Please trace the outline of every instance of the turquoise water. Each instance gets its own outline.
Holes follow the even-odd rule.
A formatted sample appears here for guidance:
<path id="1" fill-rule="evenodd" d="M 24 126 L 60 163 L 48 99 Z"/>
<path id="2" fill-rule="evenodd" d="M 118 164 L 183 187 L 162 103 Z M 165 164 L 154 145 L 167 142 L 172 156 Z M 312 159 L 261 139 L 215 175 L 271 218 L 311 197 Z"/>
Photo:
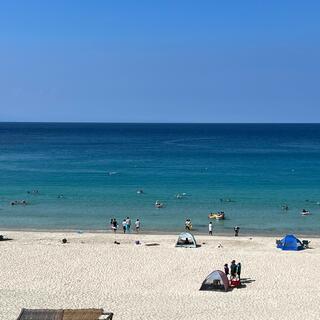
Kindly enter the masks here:
<path id="1" fill-rule="evenodd" d="M 111 217 L 116 217 L 120 221 L 127 216 L 141 219 L 143 230 L 174 231 L 183 229 L 185 218 L 191 218 L 195 229 L 200 232 L 207 230 L 208 212 L 222 210 L 226 212 L 227 220 L 215 222 L 215 230 L 222 233 L 231 231 L 234 225 L 240 225 L 241 232 L 272 233 L 295 231 L 299 233 L 318 234 L 320 223 L 320 168 L 320 125 L 268 124 L 60 124 L 0 123 L 0 228 L 72 229 L 77 230 L 107 229 Z M 26 206 L 11 206 L 10 201 L 24 199 L 30 203 Z M 299 213 L 303 207 L 313 212 L 311 216 L 302 217 Z M 153 206 L 156 200 L 163 202 L 166 208 L 157 209 Z M 280 208 L 283 203 L 288 203 L 289 209 L 286 213 Z M 180 200 L 174 196 L 180 193 L 188 194 Z M 39 190 L 39 194 L 27 194 L 33 190 Z M 137 194 L 137 189 L 143 189 L 145 194 Z M 233 200 L 221 203 L 220 198 Z M 58 194 L 63 194 L 64 198 L 58 198 Z"/>

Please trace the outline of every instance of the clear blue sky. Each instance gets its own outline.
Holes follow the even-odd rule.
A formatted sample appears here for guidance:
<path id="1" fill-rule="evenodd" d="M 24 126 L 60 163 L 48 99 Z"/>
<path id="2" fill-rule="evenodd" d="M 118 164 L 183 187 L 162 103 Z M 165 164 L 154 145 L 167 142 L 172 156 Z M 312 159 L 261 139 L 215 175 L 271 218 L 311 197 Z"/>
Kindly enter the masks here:
<path id="1" fill-rule="evenodd" d="M 2 0 L 0 6 L 0 121 L 86 121 L 121 122 L 320 122 L 320 18 L 320 1 L 269 0 L 265 1 L 225 1 L 151 0 L 147 1 L 41 0 Z"/>

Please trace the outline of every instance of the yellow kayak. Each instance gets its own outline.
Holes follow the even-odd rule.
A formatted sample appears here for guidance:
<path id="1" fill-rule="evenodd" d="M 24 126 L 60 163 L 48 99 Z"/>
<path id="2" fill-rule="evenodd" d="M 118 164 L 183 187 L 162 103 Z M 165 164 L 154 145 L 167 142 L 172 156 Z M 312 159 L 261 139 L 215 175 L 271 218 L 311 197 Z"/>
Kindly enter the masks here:
<path id="1" fill-rule="evenodd" d="M 223 220 L 225 219 L 225 215 L 224 212 L 220 212 L 216 213 L 210 213 L 208 216 L 209 219 Z"/>

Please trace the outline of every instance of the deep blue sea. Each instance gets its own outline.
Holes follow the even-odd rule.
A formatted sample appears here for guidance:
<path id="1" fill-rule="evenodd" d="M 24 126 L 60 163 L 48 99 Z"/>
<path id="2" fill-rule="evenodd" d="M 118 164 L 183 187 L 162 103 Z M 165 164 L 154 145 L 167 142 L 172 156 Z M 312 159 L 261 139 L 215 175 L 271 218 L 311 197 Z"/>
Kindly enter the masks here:
<path id="1" fill-rule="evenodd" d="M 240 232 L 274 234 L 293 231 L 298 234 L 319 234 L 320 216 L 320 125 L 316 124 L 108 124 L 0 123 L 0 228 L 37 229 L 104 230 L 109 227 L 110 218 L 116 217 L 119 222 L 128 215 L 133 220 L 140 218 L 143 230 L 168 232 L 182 230 L 186 218 L 191 218 L 195 232 L 207 232 L 208 213 L 221 210 L 226 213 L 226 221 L 214 221 L 214 232 L 230 233 L 235 225 L 241 226 Z M 26 200 L 29 205 L 9 205 L 14 200 Z M 165 204 L 164 208 L 157 210 L 154 206 L 156 199 Z M 311 216 L 301 216 L 299 212 L 304 208 L 311 211 Z M 283 211 L 280 206 L 288 203 L 289 211 Z M 175 195 L 186 193 L 180 200 Z M 142 188 L 143 194 L 136 193 Z"/>

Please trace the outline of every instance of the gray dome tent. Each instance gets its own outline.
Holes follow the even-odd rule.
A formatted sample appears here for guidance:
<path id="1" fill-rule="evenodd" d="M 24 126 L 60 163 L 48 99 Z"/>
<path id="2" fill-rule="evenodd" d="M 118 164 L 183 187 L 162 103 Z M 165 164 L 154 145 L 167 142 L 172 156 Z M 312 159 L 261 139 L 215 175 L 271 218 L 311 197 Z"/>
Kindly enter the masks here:
<path id="1" fill-rule="evenodd" d="M 181 232 L 179 236 L 176 245 L 176 247 L 194 248 L 196 248 L 196 241 L 194 237 L 191 233 L 185 232 Z"/>
<path id="2" fill-rule="evenodd" d="M 222 291 L 228 291 L 229 285 L 229 281 L 226 274 L 222 271 L 218 270 L 216 270 L 209 274 L 203 282 L 200 288 L 200 290 L 206 291 L 210 290 L 217 291 L 221 290 Z"/>

